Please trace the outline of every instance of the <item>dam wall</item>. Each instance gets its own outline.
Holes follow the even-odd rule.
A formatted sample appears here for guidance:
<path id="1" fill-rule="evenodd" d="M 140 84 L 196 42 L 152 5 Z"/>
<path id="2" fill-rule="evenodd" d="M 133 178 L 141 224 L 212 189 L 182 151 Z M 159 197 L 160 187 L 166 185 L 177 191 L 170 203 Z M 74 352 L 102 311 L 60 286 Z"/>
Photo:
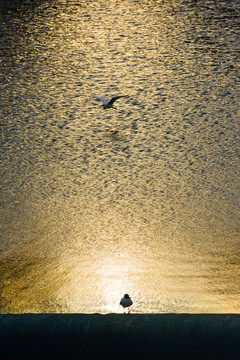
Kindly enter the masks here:
<path id="1" fill-rule="evenodd" d="M 3 355 L 2 360 L 17 359 L 21 356 L 25 359 L 37 360 L 42 359 L 84 359 L 104 357 L 113 359 L 120 356 L 126 359 L 169 359 L 169 357 L 179 359 L 212 359 L 218 357 L 228 359 L 240 359 L 240 315 L 236 314 L 109 314 L 105 315 L 97 314 L 0 314 L 0 348 Z"/>

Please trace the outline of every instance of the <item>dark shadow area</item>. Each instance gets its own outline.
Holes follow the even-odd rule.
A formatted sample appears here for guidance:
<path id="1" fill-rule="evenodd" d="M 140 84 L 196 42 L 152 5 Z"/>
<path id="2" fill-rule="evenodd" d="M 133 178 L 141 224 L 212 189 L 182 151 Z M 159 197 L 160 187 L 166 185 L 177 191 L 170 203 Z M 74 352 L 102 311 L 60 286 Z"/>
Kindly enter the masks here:
<path id="1" fill-rule="evenodd" d="M 74 359 L 99 357 L 112 358 L 120 357 L 136 359 L 146 358 L 151 359 L 183 358 L 200 359 L 210 359 L 217 357 L 229 359 L 239 359 L 240 343 L 239 337 L 240 329 L 240 315 L 228 314 L 114 314 L 103 315 L 97 314 L 24 314 L 20 315 L 8 314 L 0 316 L 0 343 L 1 353 L 5 355 L 4 359 L 18 358 L 22 356 L 26 359 Z"/>

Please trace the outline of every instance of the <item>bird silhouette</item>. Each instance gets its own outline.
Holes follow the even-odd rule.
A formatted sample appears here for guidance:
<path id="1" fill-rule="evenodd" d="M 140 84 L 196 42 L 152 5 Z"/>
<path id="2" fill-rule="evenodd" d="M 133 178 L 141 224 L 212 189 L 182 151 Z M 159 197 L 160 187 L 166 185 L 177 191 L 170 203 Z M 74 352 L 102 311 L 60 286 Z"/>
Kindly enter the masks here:
<path id="1" fill-rule="evenodd" d="M 121 305 L 123 306 L 124 310 L 125 313 L 125 308 L 128 308 L 133 304 L 132 300 L 128 294 L 125 294 L 123 298 L 121 299 L 120 304 Z M 128 310 L 129 313 L 129 308 Z"/>
<path id="2" fill-rule="evenodd" d="M 105 109 L 114 108 L 116 109 L 113 105 L 116 100 L 123 97 L 127 97 L 127 95 L 122 95 L 113 97 L 110 101 L 108 101 L 105 99 L 95 95 L 91 95 L 95 98 L 103 103 L 103 108 Z"/>

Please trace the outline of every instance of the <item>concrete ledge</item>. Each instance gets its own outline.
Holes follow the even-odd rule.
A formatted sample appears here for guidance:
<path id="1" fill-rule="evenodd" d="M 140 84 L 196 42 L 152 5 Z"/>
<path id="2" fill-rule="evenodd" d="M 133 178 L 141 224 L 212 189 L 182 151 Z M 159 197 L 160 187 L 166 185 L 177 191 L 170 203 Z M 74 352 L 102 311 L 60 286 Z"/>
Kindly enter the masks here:
<path id="1" fill-rule="evenodd" d="M 240 315 L 228 314 L 128 314 L 110 314 L 106 315 L 94 314 L 5 314 L 0 316 L 0 345 L 1 353 L 5 353 L 7 357 L 2 359 L 16 359 L 22 356 L 26 359 L 36 360 L 41 359 L 86 359 L 103 356 L 108 358 L 119 355 L 128 358 L 166 359 L 170 356 L 177 359 L 181 356 L 193 359 L 211 359 L 215 356 L 225 357 L 227 359 L 239 359 L 240 349 Z"/>

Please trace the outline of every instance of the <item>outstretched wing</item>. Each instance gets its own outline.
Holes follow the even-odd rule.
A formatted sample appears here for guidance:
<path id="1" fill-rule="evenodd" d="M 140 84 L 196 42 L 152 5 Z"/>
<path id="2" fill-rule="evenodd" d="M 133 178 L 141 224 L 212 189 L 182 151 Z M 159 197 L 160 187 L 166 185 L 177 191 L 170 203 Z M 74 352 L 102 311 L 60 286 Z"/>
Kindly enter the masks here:
<path id="1" fill-rule="evenodd" d="M 104 105 L 107 105 L 108 103 L 108 101 L 106 99 L 99 97 L 95 95 L 92 95 L 93 97 L 102 102 L 103 102 Z"/>
<path id="2" fill-rule="evenodd" d="M 110 100 L 108 104 L 111 105 L 118 99 L 123 97 L 127 97 L 127 95 L 121 95 L 123 96 L 118 96 L 114 97 Z"/>

